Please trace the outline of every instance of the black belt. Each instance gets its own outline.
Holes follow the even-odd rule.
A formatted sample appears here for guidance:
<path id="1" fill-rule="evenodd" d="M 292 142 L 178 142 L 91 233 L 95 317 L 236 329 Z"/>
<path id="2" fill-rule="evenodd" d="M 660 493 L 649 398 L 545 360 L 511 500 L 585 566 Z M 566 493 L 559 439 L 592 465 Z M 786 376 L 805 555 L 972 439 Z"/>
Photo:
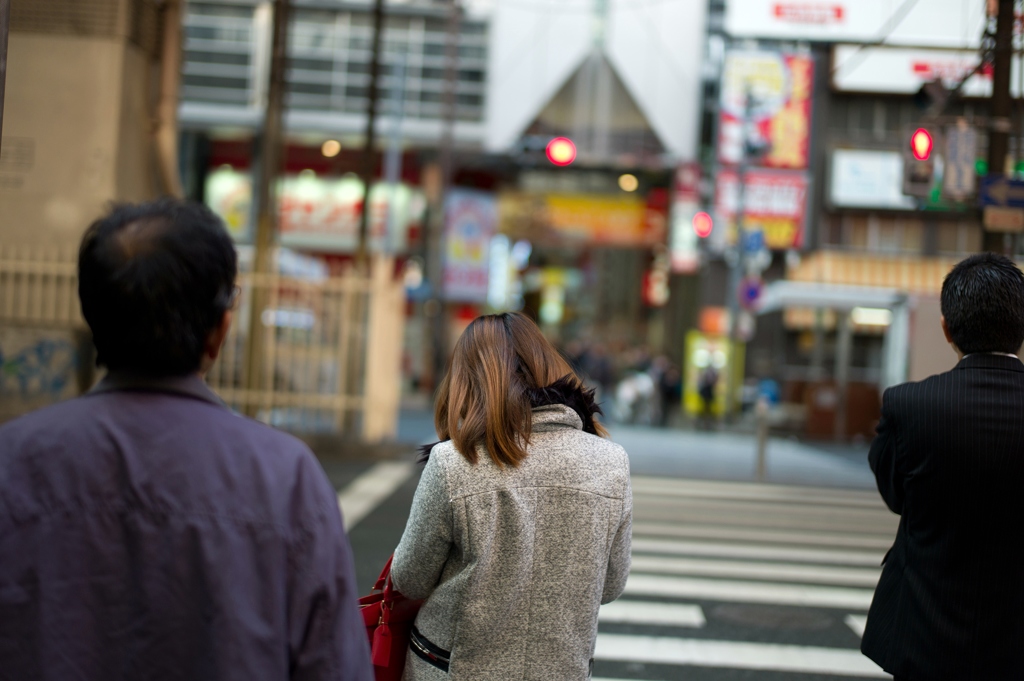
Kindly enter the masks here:
<path id="1" fill-rule="evenodd" d="M 419 657 L 433 666 L 445 672 L 449 671 L 450 658 L 451 654 L 450 651 L 446 651 L 432 643 L 421 634 L 415 626 L 413 626 L 410 639 L 410 646 L 412 651 Z"/>

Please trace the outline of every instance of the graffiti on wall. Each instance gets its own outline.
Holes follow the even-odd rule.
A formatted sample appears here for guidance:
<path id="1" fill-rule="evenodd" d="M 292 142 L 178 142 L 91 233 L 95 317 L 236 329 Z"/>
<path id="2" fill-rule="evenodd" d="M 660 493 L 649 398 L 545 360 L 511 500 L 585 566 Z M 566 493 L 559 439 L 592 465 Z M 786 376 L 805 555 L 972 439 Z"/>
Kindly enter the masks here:
<path id="1" fill-rule="evenodd" d="M 0 329 L 0 399 L 7 401 L 11 399 L 57 401 L 74 395 L 77 387 L 77 353 L 71 334 L 13 329 Z"/>

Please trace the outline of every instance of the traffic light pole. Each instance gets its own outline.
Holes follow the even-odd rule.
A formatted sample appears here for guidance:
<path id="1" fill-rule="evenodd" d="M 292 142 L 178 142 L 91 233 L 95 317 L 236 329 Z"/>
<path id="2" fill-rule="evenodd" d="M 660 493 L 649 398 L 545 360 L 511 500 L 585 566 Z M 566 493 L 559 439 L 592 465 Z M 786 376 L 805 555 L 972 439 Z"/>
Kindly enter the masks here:
<path id="1" fill-rule="evenodd" d="M 735 211 L 736 241 L 734 256 L 731 260 L 728 292 L 730 362 L 726 383 L 728 388 L 726 406 L 731 414 L 736 387 L 737 368 L 731 364 L 737 355 L 735 347 L 738 342 L 738 322 L 740 310 L 739 299 L 741 282 L 746 268 L 746 226 L 745 222 L 746 202 L 746 183 L 749 165 L 749 159 L 746 134 L 752 120 L 753 99 L 748 89 L 745 95 L 742 124 L 740 164 L 738 170 L 737 202 Z"/>

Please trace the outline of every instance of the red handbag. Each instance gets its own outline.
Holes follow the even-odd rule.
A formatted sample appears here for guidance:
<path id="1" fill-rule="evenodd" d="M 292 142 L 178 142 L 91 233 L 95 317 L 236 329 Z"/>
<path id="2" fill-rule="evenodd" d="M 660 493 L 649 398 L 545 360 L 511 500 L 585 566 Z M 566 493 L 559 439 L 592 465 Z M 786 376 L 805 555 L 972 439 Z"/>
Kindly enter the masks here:
<path id="1" fill-rule="evenodd" d="M 370 643 L 376 681 L 400 681 L 402 677 L 414 621 L 423 601 L 408 599 L 393 588 L 390 574 L 393 556 L 388 559 L 370 595 L 358 599 Z"/>

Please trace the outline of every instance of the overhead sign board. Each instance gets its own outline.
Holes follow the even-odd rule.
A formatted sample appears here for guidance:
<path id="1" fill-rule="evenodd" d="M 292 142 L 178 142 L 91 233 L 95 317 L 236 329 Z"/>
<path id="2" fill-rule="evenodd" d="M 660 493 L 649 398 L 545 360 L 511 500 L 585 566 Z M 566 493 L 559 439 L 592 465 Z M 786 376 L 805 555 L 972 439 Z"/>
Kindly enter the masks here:
<path id="1" fill-rule="evenodd" d="M 985 22 L 985 3 L 980 0 L 918 0 L 910 5 L 892 0 L 730 0 L 726 3 L 725 30 L 731 36 L 740 37 L 831 42 L 849 42 L 872 43 L 884 39 L 887 44 L 935 46 L 970 49 L 978 46 Z"/>
<path id="2" fill-rule="evenodd" d="M 832 153 L 829 198 L 832 205 L 841 208 L 864 208 L 912 210 L 916 206 L 914 199 L 903 194 L 901 189 L 904 159 L 898 151 L 857 150 L 837 149 Z"/>
<path id="3" fill-rule="evenodd" d="M 952 50 L 842 44 L 833 48 L 832 78 L 833 86 L 838 91 L 896 94 L 914 94 L 927 82 L 940 80 L 949 88 L 953 88 L 966 76 L 977 68 L 980 58 L 977 50 Z M 986 98 L 992 94 L 992 70 L 987 66 L 966 80 L 961 90 L 962 96 Z M 1011 91 L 1014 96 L 1019 96 L 1019 58 L 1012 62 Z"/>
<path id="4" fill-rule="evenodd" d="M 980 178 L 978 192 L 979 205 L 986 206 L 1024 208 L 1024 181 L 1007 178 L 1002 176 L 988 175 Z"/>
<path id="5" fill-rule="evenodd" d="M 983 213 L 983 223 L 986 229 L 993 232 L 1014 233 L 1018 233 L 1024 231 L 1024 209 L 1018 208 L 1009 208 L 994 206 L 985 206 Z"/>

